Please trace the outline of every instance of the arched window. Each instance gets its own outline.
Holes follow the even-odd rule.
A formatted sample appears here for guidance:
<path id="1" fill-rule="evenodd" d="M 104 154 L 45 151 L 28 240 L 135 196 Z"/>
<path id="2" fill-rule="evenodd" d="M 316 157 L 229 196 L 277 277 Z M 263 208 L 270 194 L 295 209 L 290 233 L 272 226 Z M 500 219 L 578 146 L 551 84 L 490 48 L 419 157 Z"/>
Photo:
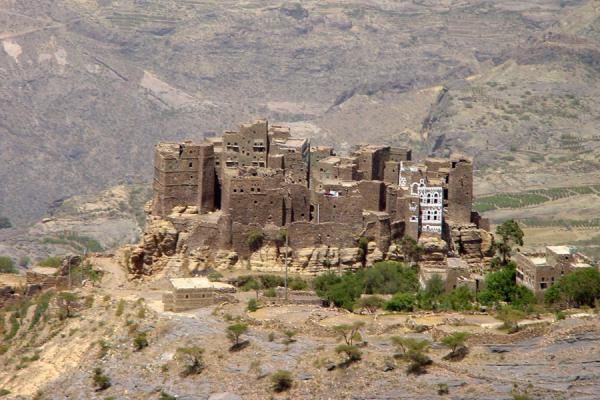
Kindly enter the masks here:
<path id="1" fill-rule="evenodd" d="M 432 195 L 431 193 L 427 193 L 426 198 L 426 203 L 429 204 L 432 202 Z"/>
<path id="2" fill-rule="evenodd" d="M 417 183 L 413 183 L 411 186 L 411 194 L 418 194 L 418 190 L 419 184 Z"/>

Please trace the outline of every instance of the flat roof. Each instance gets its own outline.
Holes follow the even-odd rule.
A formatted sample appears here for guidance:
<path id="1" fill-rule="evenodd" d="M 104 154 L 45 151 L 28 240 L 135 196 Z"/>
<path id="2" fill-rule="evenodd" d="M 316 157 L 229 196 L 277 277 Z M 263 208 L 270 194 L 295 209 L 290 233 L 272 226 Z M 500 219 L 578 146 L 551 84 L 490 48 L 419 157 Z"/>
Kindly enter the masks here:
<path id="1" fill-rule="evenodd" d="M 545 257 L 534 256 L 529 258 L 530 261 L 537 266 L 542 266 L 547 264 L 546 259 Z"/>
<path id="2" fill-rule="evenodd" d="M 572 254 L 572 249 L 570 246 L 566 246 L 562 245 L 564 246 L 547 246 L 547 249 L 557 254 L 567 255 Z"/>
<path id="3" fill-rule="evenodd" d="M 219 282 L 213 282 L 209 281 L 207 277 L 192 277 L 188 278 L 173 278 L 169 279 L 169 280 L 175 289 L 217 289 L 215 290 L 224 289 L 229 289 L 234 288 L 233 286 L 225 283 Z"/>

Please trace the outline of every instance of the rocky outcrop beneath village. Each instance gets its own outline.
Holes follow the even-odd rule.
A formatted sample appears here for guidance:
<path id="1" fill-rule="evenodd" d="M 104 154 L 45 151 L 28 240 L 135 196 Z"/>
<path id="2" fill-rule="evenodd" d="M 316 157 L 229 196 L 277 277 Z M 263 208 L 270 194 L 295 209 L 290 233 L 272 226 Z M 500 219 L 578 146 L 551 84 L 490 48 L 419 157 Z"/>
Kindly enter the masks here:
<path id="1" fill-rule="evenodd" d="M 141 243 L 137 246 L 129 249 L 128 272 L 134 276 L 150 275 L 159 270 L 161 265 L 158 261 L 165 257 L 169 257 L 176 254 L 179 233 L 175 227 L 171 222 L 160 219 L 155 219 L 150 221 L 144 233 Z"/>
<path id="2" fill-rule="evenodd" d="M 494 238 L 492 234 L 484 229 L 480 229 L 474 224 L 452 226 L 450 230 L 451 249 L 455 254 L 463 259 L 470 265 L 480 267 L 488 261 L 494 254 Z"/>
<path id="3" fill-rule="evenodd" d="M 382 251 L 374 241 L 368 242 L 366 254 L 358 247 L 341 247 L 319 246 L 288 249 L 279 243 L 268 240 L 257 250 L 247 255 L 241 255 L 234 251 L 225 249 L 216 250 L 212 245 L 191 245 L 190 234 L 177 228 L 184 225 L 172 220 L 153 218 L 149 222 L 140 244 L 128 250 L 128 272 L 135 276 L 151 275 L 170 265 L 168 260 L 176 257 L 187 272 L 194 273 L 210 270 L 246 269 L 261 272 L 281 272 L 287 263 L 290 273 L 307 274 L 313 275 L 329 271 L 343 272 L 371 266 L 377 262 L 386 260 L 407 261 L 409 257 L 404 256 L 401 245 L 392 243 L 386 251 Z M 472 224 L 450 226 L 450 243 L 436 236 L 422 236 L 417 243 L 421 249 L 419 264 L 426 267 L 446 268 L 448 255 L 463 258 L 471 267 L 480 268 L 493 256 L 493 236 L 488 232 Z"/>

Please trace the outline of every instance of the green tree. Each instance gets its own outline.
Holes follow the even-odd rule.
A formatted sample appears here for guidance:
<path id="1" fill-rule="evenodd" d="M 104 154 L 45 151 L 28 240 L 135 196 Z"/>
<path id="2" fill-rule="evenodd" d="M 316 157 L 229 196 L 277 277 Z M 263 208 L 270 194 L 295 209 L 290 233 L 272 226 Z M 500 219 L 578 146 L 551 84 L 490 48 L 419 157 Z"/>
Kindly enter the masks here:
<path id="1" fill-rule="evenodd" d="M 517 307 L 523 307 L 535 302 L 535 297 L 533 293 L 525 287 L 516 285 L 516 265 L 512 262 L 508 262 L 502 269 L 488 274 L 485 279 L 486 289 L 480 293 L 479 300 L 484 304 L 489 305 L 501 302 L 508 302 Z"/>
<path id="2" fill-rule="evenodd" d="M 579 268 L 560 278 L 558 282 L 546 291 L 545 297 L 545 301 L 550 304 L 557 304 L 562 301 L 571 306 L 579 307 L 585 305 L 593 307 L 596 299 L 600 298 L 600 272 L 595 268 Z"/>
<path id="3" fill-rule="evenodd" d="M 352 346 L 355 341 L 360 341 L 362 338 L 360 334 L 360 328 L 364 327 L 365 323 L 361 321 L 357 321 L 351 324 L 344 324 L 338 325 L 333 328 L 335 332 L 339 334 L 341 339 L 343 339 L 347 346 Z"/>
<path id="4" fill-rule="evenodd" d="M 293 380 L 291 372 L 284 370 L 280 370 L 276 372 L 271 376 L 272 387 L 275 392 L 282 392 L 291 389 L 293 384 Z"/>
<path id="5" fill-rule="evenodd" d="M 356 274 L 362 279 L 365 293 L 370 294 L 394 294 L 398 292 L 415 292 L 418 288 L 418 275 L 415 269 L 399 262 L 393 261 L 376 262 L 371 268 L 361 271 Z"/>
<path id="6" fill-rule="evenodd" d="M 432 363 L 432 361 L 425 353 L 430 349 L 430 344 L 428 341 L 407 337 L 401 337 L 395 336 L 391 338 L 392 342 L 400 352 L 400 357 L 407 359 L 409 362 L 407 369 L 407 373 L 421 374 L 426 372 L 426 367 Z"/>
<path id="7" fill-rule="evenodd" d="M 231 340 L 234 346 L 240 346 L 240 340 L 241 336 L 248 331 L 248 325 L 244 323 L 238 323 L 230 325 L 226 328 L 226 333 L 229 340 Z"/>
<path id="8" fill-rule="evenodd" d="M 14 273 L 18 272 L 13 261 L 10 257 L 4 256 L 0 256 L 0 273 Z"/>
<path id="9" fill-rule="evenodd" d="M 413 238 L 409 236 L 404 236 L 401 240 L 399 244 L 405 259 L 413 264 L 417 263 L 420 259 L 424 252 L 424 248 L 418 244 L 418 242 Z"/>
<path id="10" fill-rule="evenodd" d="M 389 311 L 412 312 L 415 308 L 416 302 L 416 298 L 414 294 L 410 293 L 396 293 L 390 300 L 385 303 L 384 308 Z"/>
<path id="11" fill-rule="evenodd" d="M 443 296 L 440 300 L 440 304 L 441 308 L 448 310 L 462 311 L 469 310 L 473 309 L 473 304 L 475 300 L 475 295 L 473 291 L 466 286 L 459 286 L 448 294 Z"/>
<path id="12" fill-rule="evenodd" d="M 184 368 L 181 374 L 184 377 L 201 373 L 205 368 L 205 364 L 203 360 L 204 349 L 197 346 L 192 346 L 188 347 L 181 347 L 176 350 L 175 358 L 184 364 Z"/>
<path id="13" fill-rule="evenodd" d="M 244 285 L 244 289 L 249 290 L 254 290 L 256 295 L 256 300 L 258 300 L 260 291 L 263 286 L 260 281 L 253 279 L 249 281 Z"/>
<path id="14" fill-rule="evenodd" d="M 467 339 L 471 335 L 466 332 L 456 332 L 444 337 L 441 341 L 441 343 L 450 348 L 453 353 L 460 347 L 464 347 Z"/>
<path id="15" fill-rule="evenodd" d="M 496 232 L 497 235 L 501 240 L 495 243 L 496 249 L 501 257 L 503 264 L 507 264 L 514 245 L 523 246 L 524 242 L 523 243 L 524 234 L 517 222 L 511 219 L 506 221 L 497 227 Z"/>
<path id="16" fill-rule="evenodd" d="M 419 307 L 423 309 L 433 310 L 437 310 L 440 297 L 444 294 L 445 288 L 445 284 L 442 278 L 439 275 L 435 274 L 426 282 L 426 285 L 424 289 L 418 293 L 418 299 Z"/>

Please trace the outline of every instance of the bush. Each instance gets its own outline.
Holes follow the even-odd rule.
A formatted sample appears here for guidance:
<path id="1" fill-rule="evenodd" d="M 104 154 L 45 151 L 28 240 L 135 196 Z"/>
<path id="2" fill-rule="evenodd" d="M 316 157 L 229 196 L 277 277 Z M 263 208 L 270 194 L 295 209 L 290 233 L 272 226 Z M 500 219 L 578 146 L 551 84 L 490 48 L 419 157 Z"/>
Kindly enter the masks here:
<path id="1" fill-rule="evenodd" d="M 264 289 L 263 294 L 264 296 L 269 298 L 273 298 L 277 297 L 277 293 L 275 289 L 273 288 L 269 288 L 265 290 Z"/>
<path id="2" fill-rule="evenodd" d="M 385 303 L 384 308 L 389 311 L 398 311 L 411 312 L 414 310 L 416 302 L 416 298 L 414 294 L 408 293 L 396 293 L 390 300 Z"/>
<path id="3" fill-rule="evenodd" d="M 95 368 L 94 371 L 93 380 L 96 391 L 102 391 L 108 389 L 111 385 L 111 381 L 109 377 L 102 372 L 104 371 L 100 368 Z"/>
<path id="4" fill-rule="evenodd" d="M 4 229 L 11 228 L 12 226 L 12 224 L 8 217 L 0 216 L 0 229 Z"/>
<path id="5" fill-rule="evenodd" d="M 355 304 L 355 310 L 358 309 L 360 310 L 363 309 L 367 310 L 370 313 L 374 313 L 378 309 L 382 308 L 385 304 L 385 300 L 378 296 L 364 296 L 359 299 Z"/>
<path id="6" fill-rule="evenodd" d="M 39 266 L 53 268 L 57 268 L 61 267 L 63 259 L 62 257 L 58 256 L 52 256 L 42 260 L 38 263 Z"/>
<path id="7" fill-rule="evenodd" d="M 475 295 L 473 291 L 466 286 L 459 286 L 448 294 L 441 297 L 440 302 L 440 308 L 448 310 L 462 311 L 471 310 L 473 309 L 473 304 L 475 300 Z"/>
<path id="8" fill-rule="evenodd" d="M 251 298 L 248 302 L 247 306 L 247 310 L 251 312 L 254 312 L 258 310 L 258 307 L 257 302 L 255 298 Z"/>
<path id="9" fill-rule="evenodd" d="M 264 235 L 262 231 L 258 230 L 253 230 L 248 233 L 247 240 L 247 244 L 250 250 L 252 251 L 256 251 L 262 247 L 264 240 Z"/>
<path id="10" fill-rule="evenodd" d="M 292 290 L 306 290 L 308 287 L 308 283 L 304 280 L 300 278 L 296 277 L 293 277 L 288 280 L 288 287 Z"/>
<path id="11" fill-rule="evenodd" d="M 513 332 L 518 331 L 518 322 L 525 317 L 525 313 L 522 311 L 514 308 L 510 306 L 504 306 L 498 313 L 496 317 L 501 320 L 504 324 L 504 328 L 509 330 Z"/>
<path id="12" fill-rule="evenodd" d="M 176 353 L 175 358 L 185 364 L 185 366 L 181 374 L 184 377 L 201 373 L 205 366 L 203 358 L 204 349 L 196 346 L 190 347 L 182 347 L 177 349 Z"/>
<path id="13" fill-rule="evenodd" d="M 115 314 L 118 317 L 122 316 L 124 312 L 126 303 L 124 299 L 120 299 L 117 305 L 117 308 Z"/>
<path id="14" fill-rule="evenodd" d="M 280 370 L 276 372 L 271 376 L 272 387 L 275 392 L 282 392 L 291 389 L 293 384 L 293 380 L 291 372 L 284 370 Z"/>
<path id="15" fill-rule="evenodd" d="M 1 388 L 3 389 L 0 389 L 0 397 L 3 397 L 8 395 L 12 393 L 9 390 L 5 389 Z"/>
<path id="16" fill-rule="evenodd" d="M 466 346 L 464 345 L 470 334 L 466 332 L 455 332 L 445 337 L 441 341 L 441 343 L 450 348 L 452 352 L 455 352 L 457 348 Z"/>
<path id="17" fill-rule="evenodd" d="M 346 357 L 345 362 L 349 364 L 358 361 L 362 359 L 362 354 L 358 347 L 355 345 L 342 344 L 337 346 L 335 350 L 337 354 L 344 353 Z"/>
<path id="18" fill-rule="evenodd" d="M 135 337 L 134 340 L 133 344 L 136 351 L 140 351 L 147 347 L 148 347 L 149 343 L 147 337 L 147 333 L 145 332 L 138 332 Z"/>
<path id="19" fill-rule="evenodd" d="M 14 273 L 18 272 L 13 261 L 10 257 L 4 256 L 0 256 L 0 273 Z"/>
<path id="20" fill-rule="evenodd" d="M 42 294 L 39 298 L 31 321 L 29 327 L 31 329 L 36 326 L 39 322 L 42 316 L 47 310 L 49 306 L 49 303 L 54 294 L 53 292 L 47 292 Z"/>
<path id="21" fill-rule="evenodd" d="M 61 292 L 58 294 L 59 316 L 62 319 L 69 318 L 73 316 L 74 309 L 77 305 L 79 298 L 77 294 L 70 292 Z"/>
<path id="22" fill-rule="evenodd" d="M 223 276 L 220 272 L 216 271 L 212 271 L 207 275 L 207 279 L 211 282 L 219 281 Z"/>
<path id="23" fill-rule="evenodd" d="M 31 261 L 30 257 L 26 256 L 23 256 L 19 258 L 18 265 L 24 268 L 28 267 L 31 263 Z"/>

